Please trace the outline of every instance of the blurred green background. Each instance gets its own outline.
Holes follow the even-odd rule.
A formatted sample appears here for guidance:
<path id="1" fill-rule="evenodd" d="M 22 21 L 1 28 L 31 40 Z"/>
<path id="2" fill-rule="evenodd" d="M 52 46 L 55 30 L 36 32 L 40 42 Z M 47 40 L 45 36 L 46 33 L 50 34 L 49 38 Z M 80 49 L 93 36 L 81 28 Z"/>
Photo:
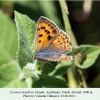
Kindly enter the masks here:
<path id="1" fill-rule="evenodd" d="M 59 2 L 57 1 L 53 1 L 46 0 L 42 1 L 0 1 L 0 56 L 0 87 L 30 87 L 28 81 L 27 83 L 23 77 L 22 69 L 20 67 L 17 62 L 16 54 L 18 45 L 18 41 L 17 31 L 14 20 L 14 10 L 15 10 L 23 14 L 26 14 L 28 17 L 36 22 L 40 16 L 44 16 L 50 19 L 57 24 L 59 28 L 65 31 L 62 14 Z M 67 1 L 67 4 L 69 13 L 69 17 L 70 23 L 76 39 L 79 45 L 84 44 L 88 44 L 100 46 L 100 10 L 99 12 L 100 6 L 100 2 L 98 1 L 89 2 L 83 1 Z M 97 62 L 91 67 L 87 69 L 82 70 L 86 72 L 86 80 L 90 87 L 100 87 L 100 56 L 97 60 Z M 31 81 L 30 79 L 27 80 Z M 88 77 L 87 75 L 88 72 Z"/>

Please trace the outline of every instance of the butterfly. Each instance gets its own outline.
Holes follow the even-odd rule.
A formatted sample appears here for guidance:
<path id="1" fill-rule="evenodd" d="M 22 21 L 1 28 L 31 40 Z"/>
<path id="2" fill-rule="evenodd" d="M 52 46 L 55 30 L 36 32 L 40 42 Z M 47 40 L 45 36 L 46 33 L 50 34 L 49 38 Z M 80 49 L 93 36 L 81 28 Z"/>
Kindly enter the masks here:
<path id="1" fill-rule="evenodd" d="M 62 61 L 60 62 L 70 61 L 72 60 L 72 56 L 67 56 L 63 57 L 63 54 L 68 53 L 72 51 L 72 48 L 70 44 L 71 44 L 70 42 L 70 38 L 67 33 L 62 30 L 60 30 L 56 24 L 47 18 L 42 16 L 41 16 L 38 21 L 37 26 L 36 34 L 35 45 L 35 53 L 36 53 L 34 57 L 36 59 L 42 61 Z"/>

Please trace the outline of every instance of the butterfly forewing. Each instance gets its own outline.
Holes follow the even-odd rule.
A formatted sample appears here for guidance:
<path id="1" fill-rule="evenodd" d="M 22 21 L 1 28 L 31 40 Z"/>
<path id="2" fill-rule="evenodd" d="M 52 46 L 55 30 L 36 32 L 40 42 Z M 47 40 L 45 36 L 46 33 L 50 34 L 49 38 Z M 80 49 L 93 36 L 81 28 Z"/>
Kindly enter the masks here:
<path id="1" fill-rule="evenodd" d="M 59 29 L 53 22 L 46 18 L 42 16 L 41 16 L 38 21 L 37 28 L 36 38 L 35 43 L 35 49 L 36 53 L 37 53 L 46 48 L 48 48 L 51 43 L 55 38 L 55 37 L 59 35 Z"/>

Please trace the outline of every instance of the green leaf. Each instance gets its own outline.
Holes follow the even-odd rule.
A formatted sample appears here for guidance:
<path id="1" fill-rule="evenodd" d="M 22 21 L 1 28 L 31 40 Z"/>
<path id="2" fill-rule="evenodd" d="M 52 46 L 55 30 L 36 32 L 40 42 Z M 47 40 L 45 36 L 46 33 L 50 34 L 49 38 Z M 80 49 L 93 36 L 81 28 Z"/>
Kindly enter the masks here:
<path id="1" fill-rule="evenodd" d="M 55 78 L 57 77 L 49 76 L 41 76 L 39 80 L 38 81 L 34 81 L 33 83 L 33 87 L 38 88 L 42 87 L 49 88 L 67 88 L 67 86 L 66 82 L 61 79 Z"/>
<path id="2" fill-rule="evenodd" d="M 42 65 L 44 66 L 41 66 L 42 68 L 42 74 L 48 74 L 54 70 L 55 70 L 55 66 L 57 65 L 57 62 L 49 62 Z"/>
<path id="3" fill-rule="evenodd" d="M 28 61 L 29 62 L 33 62 L 33 58 L 32 58 L 34 51 L 34 41 L 36 29 L 36 23 L 31 20 L 25 15 L 23 15 L 15 11 L 15 20 L 18 31 L 18 61 L 20 66 L 22 67 L 26 65 Z"/>
<path id="4" fill-rule="evenodd" d="M 27 88 L 27 86 L 25 82 L 25 80 L 21 80 L 17 78 L 18 79 L 13 79 L 15 80 L 11 82 L 6 85 L 5 88 Z"/>
<path id="5" fill-rule="evenodd" d="M 94 64 L 100 53 L 100 47 L 96 46 L 88 45 L 82 45 L 76 48 L 73 48 L 73 52 L 74 54 L 79 53 L 81 53 L 85 55 L 86 57 L 86 58 L 80 66 L 78 63 L 78 67 L 83 68 L 87 68 Z"/>
<path id="6" fill-rule="evenodd" d="M 53 63 L 49 62 L 51 63 L 45 63 L 42 67 L 42 74 L 49 74 L 50 76 L 63 75 L 65 73 L 66 73 L 67 70 L 72 64 L 71 60 L 70 62 L 59 62 L 57 65 L 57 62 L 51 62 Z M 55 68 L 55 66 L 56 66 L 56 67 Z"/>
<path id="7" fill-rule="evenodd" d="M 16 62 L 13 61 L 7 64 L 3 64 L 0 68 L 0 87 L 9 87 L 13 88 L 16 87 L 14 88 L 19 87 L 26 87 L 26 86 L 25 82 L 22 82 L 22 81 L 19 76 L 21 76 L 19 74 L 19 70 L 18 66 Z M 16 83 L 16 81 L 17 81 L 17 82 Z"/>
<path id="8" fill-rule="evenodd" d="M 64 75 L 62 74 L 66 73 L 67 70 L 72 64 L 71 60 L 70 62 L 64 62 L 57 64 L 57 65 L 54 71 L 50 73 L 48 74 L 52 76 L 60 75 Z"/>
<path id="9" fill-rule="evenodd" d="M 17 32 L 14 24 L 13 21 L 12 22 L 8 15 L 5 15 L 1 10 L 0 12 L 0 65 L 5 64 L 3 63 L 8 63 L 8 62 L 16 59 L 17 44 Z"/>
<path id="10" fill-rule="evenodd" d="M 5 88 L 12 87 L 10 88 L 21 87 L 19 88 L 23 87 L 27 87 L 25 81 L 24 81 L 19 77 L 21 72 L 21 68 L 19 67 L 17 62 L 16 59 L 17 43 L 17 31 L 15 27 L 14 22 L 10 19 L 8 15 L 4 14 L 1 10 L 0 12 L 0 87 L 7 87 Z"/>

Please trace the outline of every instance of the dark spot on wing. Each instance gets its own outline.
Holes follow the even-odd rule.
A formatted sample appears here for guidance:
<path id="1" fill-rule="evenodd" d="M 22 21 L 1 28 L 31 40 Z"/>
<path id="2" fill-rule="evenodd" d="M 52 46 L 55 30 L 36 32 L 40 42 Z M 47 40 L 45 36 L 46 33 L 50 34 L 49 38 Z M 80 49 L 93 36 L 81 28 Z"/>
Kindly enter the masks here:
<path id="1" fill-rule="evenodd" d="M 40 30 L 40 28 L 37 28 L 37 30 Z"/>
<path id="2" fill-rule="evenodd" d="M 46 25 L 48 23 L 46 20 Z"/>
<path id="3" fill-rule="evenodd" d="M 47 30 L 47 34 L 50 34 L 49 30 L 48 32 Z"/>
<path id="4" fill-rule="evenodd" d="M 44 31 L 48 34 L 50 34 L 50 31 L 46 30 Z"/>
<path id="5" fill-rule="evenodd" d="M 51 30 L 52 29 L 55 27 L 51 26 Z"/>
<path id="6" fill-rule="evenodd" d="M 46 33 L 48 30 L 45 30 Z"/>
<path id="7" fill-rule="evenodd" d="M 42 28 L 45 29 L 45 27 Z"/>
<path id="8" fill-rule="evenodd" d="M 67 37 L 64 38 L 69 39 Z"/>
<path id="9" fill-rule="evenodd" d="M 39 40 L 39 43 L 41 43 L 41 40 Z"/>
<path id="10" fill-rule="evenodd" d="M 43 26 L 40 28 L 44 30 L 46 28 Z"/>
<path id="11" fill-rule="evenodd" d="M 65 40 L 64 37 L 63 40 Z"/>
<path id="12" fill-rule="evenodd" d="M 49 35 L 48 35 L 47 39 L 48 37 L 48 41 L 49 40 L 53 37 Z"/>
<path id="13" fill-rule="evenodd" d="M 39 33 L 39 37 L 42 37 L 44 35 L 40 34 Z"/>
<path id="14" fill-rule="evenodd" d="M 50 26 L 50 24 L 47 25 Z"/>
<path id="15" fill-rule="evenodd" d="M 60 42 L 59 40 L 58 42 Z"/>
<path id="16" fill-rule="evenodd" d="M 55 29 L 52 31 L 55 35 L 57 33 L 56 29 Z"/>

